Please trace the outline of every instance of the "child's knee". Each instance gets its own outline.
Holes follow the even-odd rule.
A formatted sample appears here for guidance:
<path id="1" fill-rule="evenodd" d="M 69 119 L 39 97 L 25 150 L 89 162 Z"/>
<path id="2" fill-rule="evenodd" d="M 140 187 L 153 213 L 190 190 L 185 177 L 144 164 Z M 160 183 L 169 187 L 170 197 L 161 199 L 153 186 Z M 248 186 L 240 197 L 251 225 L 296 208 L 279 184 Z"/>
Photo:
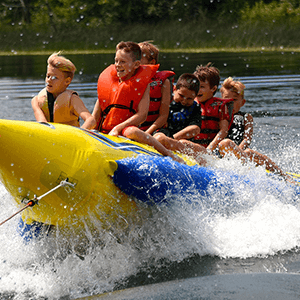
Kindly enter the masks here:
<path id="1" fill-rule="evenodd" d="M 128 138 L 130 138 L 134 135 L 136 135 L 136 131 L 139 129 L 135 126 L 127 126 L 129 127 L 125 127 L 122 131 L 122 135 Z"/>
<path id="2" fill-rule="evenodd" d="M 224 150 L 228 148 L 231 148 L 232 141 L 229 139 L 225 139 L 221 141 L 218 146 L 220 150 L 223 150 L 224 148 Z"/>
<path id="3" fill-rule="evenodd" d="M 162 133 L 156 133 L 154 136 L 154 138 L 160 142 L 161 142 L 165 139 L 165 135 Z"/>

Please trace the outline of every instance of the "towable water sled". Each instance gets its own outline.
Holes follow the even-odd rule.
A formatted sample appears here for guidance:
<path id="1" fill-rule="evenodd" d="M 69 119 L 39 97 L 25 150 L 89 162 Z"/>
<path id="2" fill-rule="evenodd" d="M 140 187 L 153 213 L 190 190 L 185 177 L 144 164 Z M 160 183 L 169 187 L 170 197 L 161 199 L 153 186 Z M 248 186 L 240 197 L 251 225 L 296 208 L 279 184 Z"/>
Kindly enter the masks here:
<path id="1" fill-rule="evenodd" d="M 190 195 L 202 197 L 204 202 L 207 195 L 220 193 L 220 199 L 229 199 L 238 190 L 232 188 L 240 185 L 241 189 L 246 186 L 256 190 L 271 193 L 293 192 L 296 196 L 300 195 L 299 185 L 291 187 L 283 182 L 266 177 L 258 182 L 249 176 L 241 176 L 234 173 L 211 169 L 198 166 L 195 162 L 186 158 L 186 165 L 178 163 L 157 153 L 153 148 L 121 137 L 114 137 L 92 131 L 84 130 L 65 125 L 20 121 L 0 120 L 0 179 L 19 207 L 24 207 L 29 200 L 44 195 L 37 205 L 28 208 L 22 212 L 22 219 L 27 225 L 37 221 L 45 224 L 62 226 L 71 224 L 79 228 L 93 219 L 104 223 L 121 222 L 136 215 L 137 209 L 136 201 L 142 201 L 149 205 L 171 204 L 174 195 L 188 200 Z M 60 186 L 63 181 L 69 183 Z"/>

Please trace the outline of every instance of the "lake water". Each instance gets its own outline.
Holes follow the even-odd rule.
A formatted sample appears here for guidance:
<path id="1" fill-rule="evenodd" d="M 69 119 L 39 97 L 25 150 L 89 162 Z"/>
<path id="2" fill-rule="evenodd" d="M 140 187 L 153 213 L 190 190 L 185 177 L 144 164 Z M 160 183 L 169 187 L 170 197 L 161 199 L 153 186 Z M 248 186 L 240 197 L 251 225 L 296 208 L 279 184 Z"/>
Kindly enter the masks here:
<path id="1" fill-rule="evenodd" d="M 130 287 L 139 287 L 149 284 L 159 283 L 158 288 L 169 292 L 159 296 L 145 287 L 143 291 L 132 290 L 130 294 L 112 294 L 106 299 L 253 299 L 265 299 L 274 292 L 273 299 L 297 299 L 300 295 L 300 276 L 291 276 L 300 273 L 300 204 L 290 205 L 288 200 L 266 194 L 260 196 L 254 207 L 237 212 L 230 212 L 226 215 L 210 211 L 192 212 L 183 206 L 179 209 L 150 211 L 152 216 L 142 227 L 133 230 L 132 236 L 120 244 L 109 235 L 104 238 L 104 246 L 91 248 L 83 261 L 72 252 L 62 255 L 58 240 L 54 249 L 45 241 L 26 245 L 16 233 L 17 220 L 12 220 L 0 227 L 0 299 L 71 299 L 103 293 Z M 185 72 L 193 72 L 197 65 L 212 62 L 221 72 L 222 81 L 230 75 L 246 84 L 245 97 L 247 101 L 242 110 L 250 112 L 254 117 L 254 137 L 252 148 L 269 156 L 285 171 L 300 173 L 299 137 L 300 129 L 300 52 L 283 52 L 227 53 L 196 54 L 192 53 L 162 53 L 160 57 L 161 69 L 173 70 L 177 76 Z M 29 101 L 44 85 L 47 56 L 11 56 L 0 57 L 0 118 L 34 121 L 34 117 Z M 100 55 L 66 55 L 77 65 L 77 73 L 70 88 L 77 91 L 91 112 L 97 97 L 96 89 L 98 74 L 115 59 L 112 54 Z M 264 171 L 251 165 L 243 166 L 235 159 L 219 161 L 219 167 L 236 170 L 241 173 L 251 171 L 256 177 L 263 176 Z M 8 194 L 0 183 L 0 222 L 17 210 Z M 266 281 L 261 277 L 254 281 L 240 275 L 256 274 L 269 275 L 269 284 L 265 284 L 265 297 L 253 296 L 258 291 L 254 288 L 246 290 L 247 283 L 256 286 Z M 252 201 L 252 192 L 246 193 L 241 191 L 240 198 L 233 201 Z M 239 286 L 232 284 L 237 281 L 237 277 L 213 277 L 221 275 L 233 276 L 239 274 L 240 285 L 245 284 L 243 297 Z M 171 298 L 176 288 L 164 282 L 182 279 L 176 286 L 178 292 Z M 221 285 L 220 278 L 229 278 L 226 284 Z M 283 277 L 275 278 L 271 276 L 275 273 Z M 191 295 L 184 290 L 188 285 Z M 283 287 L 279 281 L 288 283 Z M 196 286 L 204 288 L 198 291 Z"/>

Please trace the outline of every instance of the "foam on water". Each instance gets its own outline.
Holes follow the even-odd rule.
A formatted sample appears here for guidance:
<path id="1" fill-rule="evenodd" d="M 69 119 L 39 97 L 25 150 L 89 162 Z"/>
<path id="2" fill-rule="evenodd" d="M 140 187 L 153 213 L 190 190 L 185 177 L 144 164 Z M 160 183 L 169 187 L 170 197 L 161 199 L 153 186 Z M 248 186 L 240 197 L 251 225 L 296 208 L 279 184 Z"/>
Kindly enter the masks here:
<path id="1" fill-rule="evenodd" d="M 162 259 L 179 262 L 195 254 L 225 257 L 264 257 L 283 251 L 294 249 L 300 247 L 300 206 L 293 198 L 293 193 L 289 190 L 281 197 L 275 194 L 261 193 L 248 187 L 237 185 L 238 193 L 233 199 L 220 199 L 222 192 L 212 195 L 207 200 L 193 195 L 189 205 L 185 199 L 173 199 L 173 204 L 169 206 L 146 208 L 144 204 L 139 204 L 145 214 L 144 223 L 133 226 L 119 237 L 112 231 L 103 232 L 100 243 L 93 242 L 88 245 L 84 257 L 79 256 L 75 246 L 67 247 L 62 235 L 57 234 L 26 244 L 16 231 L 18 216 L 0 227 L 0 295 L 14 295 L 16 299 L 31 299 L 29 297 L 57 299 L 62 297 L 75 298 L 113 290 L 116 285 L 130 276 L 134 276 L 140 269 L 150 264 L 159 268 Z M 252 165 L 243 166 L 234 158 L 210 162 L 225 170 L 234 169 L 240 174 L 250 174 L 259 183 L 261 179 L 266 176 L 262 167 L 256 168 Z M 0 185 L 0 222 L 17 210 L 11 198 L 2 185 Z M 219 203 L 225 200 L 229 203 L 225 207 Z"/>

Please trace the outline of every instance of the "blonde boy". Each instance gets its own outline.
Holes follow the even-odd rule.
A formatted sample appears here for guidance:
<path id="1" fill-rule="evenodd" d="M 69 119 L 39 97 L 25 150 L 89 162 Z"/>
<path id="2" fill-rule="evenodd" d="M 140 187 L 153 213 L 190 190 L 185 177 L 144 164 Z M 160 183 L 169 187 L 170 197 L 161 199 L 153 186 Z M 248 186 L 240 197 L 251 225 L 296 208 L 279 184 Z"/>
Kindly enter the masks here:
<path id="1" fill-rule="evenodd" d="M 230 77 L 224 81 L 220 91 L 222 95 L 222 98 L 230 98 L 234 100 L 234 120 L 229 132 L 228 138 L 221 141 L 218 146 L 221 156 L 225 156 L 227 154 L 232 154 L 238 158 L 243 162 L 251 161 L 258 165 L 264 165 L 267 170 L 278 174 L 284 177 L 291 182 L 295 182 L 284 172 L 269 158 L 267 156 L 260 153 L 249 148 L 251 142 L 253 131 L 253 117 L 249 114 L 240 112 L 240 108 L 245 104 L 244 93 L 245 86 L 239 81 L 235 81 Z"/>
<path id="2" fill-rule="evenodd" d="M 80 127 L 79 118 L 80 116 L 84 121 L 82 128 L 89 129 L 93 128 L 96 124 L 95 120 L 75 91 L 67 89 L 73 78 L 76 68 L 74 64 L 69 60 L 62 56 L 60 56 L 60 52 L 54 53 L 48 58 L 47 62 L 46 87 L 40 91 L 38 95 L 33 98 L 31 102 L 35 117 L 37 122 L 53 122 Z"/>

